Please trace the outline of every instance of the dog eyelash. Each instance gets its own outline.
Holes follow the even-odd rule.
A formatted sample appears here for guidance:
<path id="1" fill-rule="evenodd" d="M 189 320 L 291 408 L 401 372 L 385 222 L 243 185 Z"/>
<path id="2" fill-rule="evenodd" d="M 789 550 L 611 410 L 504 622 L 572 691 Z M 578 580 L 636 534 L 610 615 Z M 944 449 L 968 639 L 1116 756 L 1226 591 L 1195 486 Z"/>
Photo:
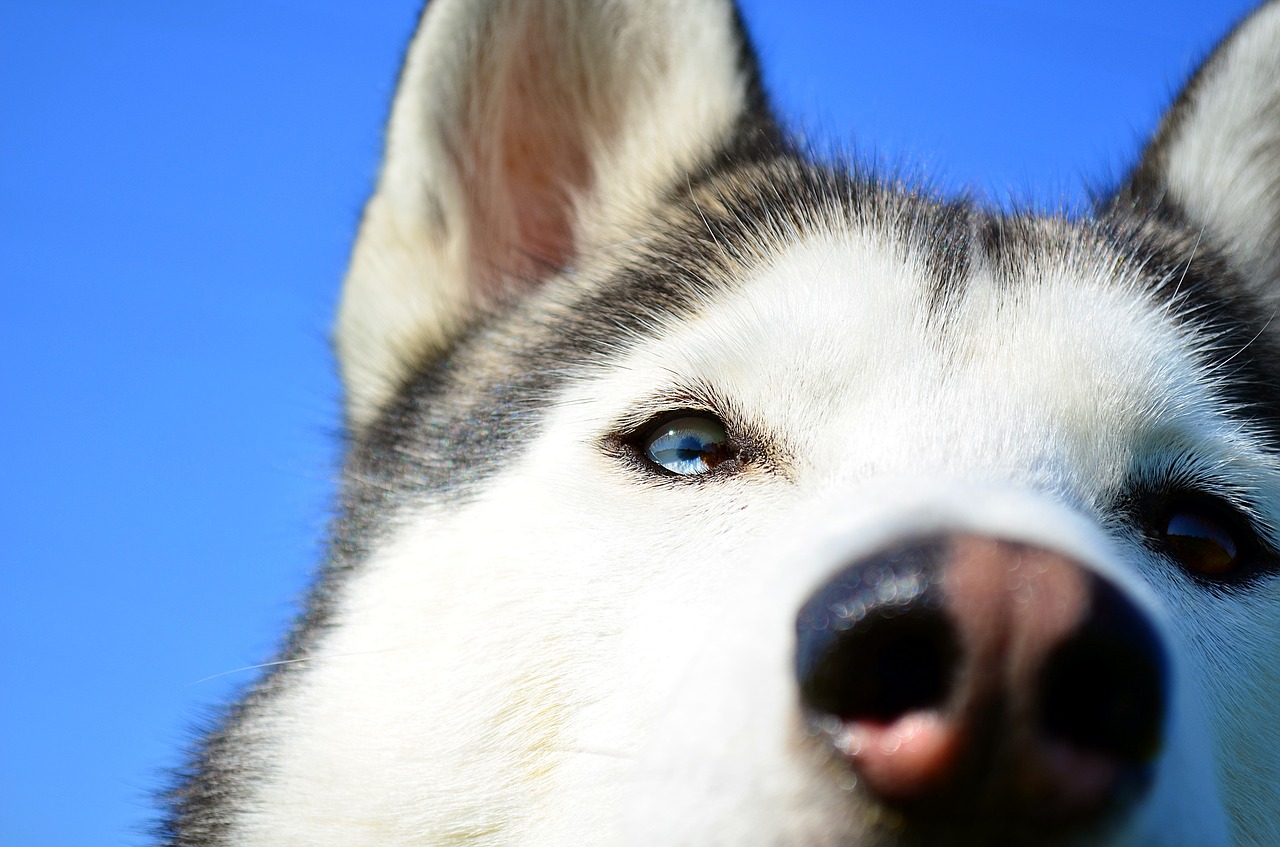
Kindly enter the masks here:
<path id="1" fill-rule="evenodd" d="M 726 430 L 730 429 L 730 424 L 739 417 L 736 406 L 708 383 L 697 379 L 681 381 L 633 406 L 613 422 L 611 431 L 630 437 L 640 434 L 647 427 L 651 427 L 678 414 L 703 415 L 715 417 L 726 424 Z"/>

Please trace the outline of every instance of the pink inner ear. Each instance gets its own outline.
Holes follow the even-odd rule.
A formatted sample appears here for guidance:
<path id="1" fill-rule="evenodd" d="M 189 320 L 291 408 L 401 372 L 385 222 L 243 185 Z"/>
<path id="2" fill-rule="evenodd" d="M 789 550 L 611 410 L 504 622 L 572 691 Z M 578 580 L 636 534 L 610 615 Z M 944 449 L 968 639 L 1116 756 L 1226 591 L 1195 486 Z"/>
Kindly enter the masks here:
<path id="1" fill-rule="evenodd" d="M 516 110 L 506 131 L 504 169 L 513 225 L 512 261 L 523 270 L 538 276 L 549 268 L 561 268 L 571 259 L 575 246 L 572 198 L 586 190 L 591 179 L 591 169 L 581 139 L 555 126 L 544 117 Z"/>
<path id="2" fill-rule="evenodd" d="M 491 302 L 522 293 L 573 261 L 576 244 L 574 199 L 590 190 L 593 174 L 587 146 L 608 132 L 610 119 L 592 104 L 592 91 L 608 90 L 605 80 L 591 78 L 582 64 L 591 48 L 565 42 L 567 30 L 544 11 L 527 15 L 518 33 L 498 34 L 488 41 L 491 55 L 479 58 L 480 74 L 470 93 L 473 104 L 464 127 L 462 148 L 458 152 L 469 200 L 473 285 L 482 299 Z"/>

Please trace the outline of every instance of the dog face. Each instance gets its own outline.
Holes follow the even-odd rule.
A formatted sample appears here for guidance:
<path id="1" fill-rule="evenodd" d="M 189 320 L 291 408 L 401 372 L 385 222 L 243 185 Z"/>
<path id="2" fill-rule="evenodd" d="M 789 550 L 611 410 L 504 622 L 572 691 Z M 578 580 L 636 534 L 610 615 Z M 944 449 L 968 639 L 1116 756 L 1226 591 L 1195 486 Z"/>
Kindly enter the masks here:
<path id="1" fill-rule="evenodd" d="M 1000 214 L 880 180 L 852 165 L 817 163 L 790 145 L 771 117 L 734 10 L 722 2 L 434 2 L 424 14 L 395 99 L 382 178 L 365 214 L 338 325 L 352 443 L 331 560 L 287 652 L 295 662 L 264 680 L 199 752 L 171 824 L 179 843 L 974 845 L 1224 845 L 1280 842 L 1280 576 L 1280 494 L 1272 285 L 1280 276 L 1280 4 L 1265 5 L 1218 49 L 1179 101 L 1128 181 L 1091 221 Z"/>

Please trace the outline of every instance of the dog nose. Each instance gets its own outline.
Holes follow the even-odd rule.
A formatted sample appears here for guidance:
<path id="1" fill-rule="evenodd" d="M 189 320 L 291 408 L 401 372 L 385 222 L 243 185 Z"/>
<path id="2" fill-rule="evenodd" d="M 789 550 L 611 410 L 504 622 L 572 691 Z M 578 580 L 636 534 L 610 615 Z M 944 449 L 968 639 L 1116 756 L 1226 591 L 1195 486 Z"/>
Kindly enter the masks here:
<path id="1" fill-rule="evenodd" d="M 1167 704 L 1167 659 L 1154 625 L 1118 587 L 1065 556 L 1040 548 L 980 536 L 959 534 L 908 541 L 851 564 L 816 592 L 798 613 L 796 665 L 801 701 L 815 729 L 870 796 L 921 822 L 1000 821 L 1007 830 L 1052 831 L 1093 822 L 1142 792 L 1160 748 Z"/>

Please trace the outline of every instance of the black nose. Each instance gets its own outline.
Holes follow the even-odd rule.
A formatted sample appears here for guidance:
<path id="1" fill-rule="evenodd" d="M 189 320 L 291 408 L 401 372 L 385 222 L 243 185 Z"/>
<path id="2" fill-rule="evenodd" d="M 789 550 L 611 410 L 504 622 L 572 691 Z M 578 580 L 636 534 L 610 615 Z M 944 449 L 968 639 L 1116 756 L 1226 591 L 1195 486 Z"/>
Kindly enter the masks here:
<path id="1" fill-rule="evenodd" d="M 1160 637 L 1146 616 L 1120 589 L 1068 558 L 1044 549 L 969 534 L 912 540 L 853 563 L 814 593 L 798 614 L 796 668 L 801 703 L 831 748 L 858 776 L 863 789 L 878 800 L 930 821 L 986 814 L 1005 825 L 1066 827 L 1088 824 L 1139 793 L 1160 750 L 1167 703 L 1167 664 Z"/>

